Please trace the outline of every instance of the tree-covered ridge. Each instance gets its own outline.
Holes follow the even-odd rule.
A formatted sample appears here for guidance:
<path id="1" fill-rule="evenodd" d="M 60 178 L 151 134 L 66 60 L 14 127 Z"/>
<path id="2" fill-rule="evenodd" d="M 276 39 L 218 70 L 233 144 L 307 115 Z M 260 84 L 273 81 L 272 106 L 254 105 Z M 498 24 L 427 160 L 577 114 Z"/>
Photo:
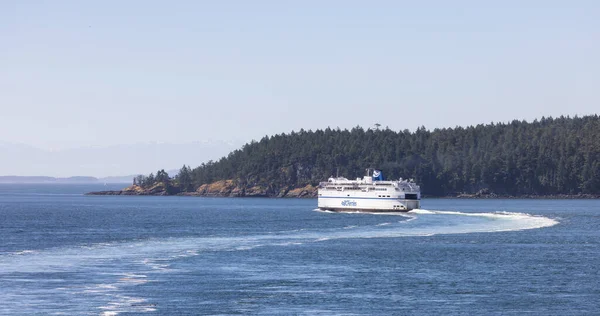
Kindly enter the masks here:
<path id="1" fill-rule="evenodd" d="M 388 129 L 376 130 L 357 127 L 350 130 L 331 129 L 295 132 L 265 137 L 258 142 L 253 141 L 216 162 L 210 161 L 193 169 L 184 166 L 175 178 L 167 181 L 181 191 L 194 191 L 202 185 L 221 180 L 232 180 L 240 187 L 262 187 L 273 193 L 316 184 L 337 173 L 349 178 L 361 177 L 367 167 L 382 169 L 387 179 L 412 178 L 421 185 L 423 194 L 443 196 L 460 193 L 474 193 L 482 190 L 509 195 L 600 194 L 600 120 L 598 115 L 581 117 L 542 118 L 533 122 L 517 121 L 506 123 L 428 130 L 422 127 L 413 132 L 406 130 L 398 132 Z"/>

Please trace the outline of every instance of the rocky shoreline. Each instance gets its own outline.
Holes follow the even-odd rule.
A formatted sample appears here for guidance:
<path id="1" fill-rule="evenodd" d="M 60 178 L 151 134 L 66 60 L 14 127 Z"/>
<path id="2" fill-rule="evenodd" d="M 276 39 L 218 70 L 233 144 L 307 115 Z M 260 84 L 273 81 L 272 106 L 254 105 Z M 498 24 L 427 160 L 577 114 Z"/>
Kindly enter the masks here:
<path id="1" fill-rule="evenodd" d="M 268 187 L 258 186 L 245 187 L 238 185 L 232 180 L 222 180 L 209 184 L 205 184 L 199 187 L 196 191 L 190 192 L 181 192 L 177 187 L 170 187 L 162 183 L 157 184 L 149 188 L 145 188 L 135 185 L 130 186 L 121 190 L 89 192 L 85 195 L 98 195 L 151 196 L 186 196 L 209 197 L 258 197 L 281 198 L 317 198 L 317 187 L 310 185 L 304 187 L 279 190 L 278 191 Z M 482 190 L 474 194 L 460 193 L 444 196 L 430 196 L 424 195 L 423 198 L 444 198 L 467 199 L 599 199 L 600 195 L 584 194 L 571 195 L 567 194 L 543 195 L 528 194 L 515 196 L 515 195 L 496 194 L 487 190 Z"/>
<path id="2" fill-rule="evenodd" d="M 308 185 L 304 187 L 279 190 L 275 190 L 269 187 L 257 186 L 246 187 L 238 185 L 232 180 L 222 180 L 209 184 L 205 184 L 199 187 L 196 191 L 190 192 L 183 192 L 175 187 L 170 187 L 162 183 L 157 184 L 149 188 L 145 188 L 135 185 L 130 186 L 122 190 L 112 191 L 99 191 L 86 193 L 86 195 L 114 195 L 137 196 L 187 196 L 210 197 L 267 197 L 290 198 L 313 198 L 317 197 L 317 188 L 311 185 Z"/>

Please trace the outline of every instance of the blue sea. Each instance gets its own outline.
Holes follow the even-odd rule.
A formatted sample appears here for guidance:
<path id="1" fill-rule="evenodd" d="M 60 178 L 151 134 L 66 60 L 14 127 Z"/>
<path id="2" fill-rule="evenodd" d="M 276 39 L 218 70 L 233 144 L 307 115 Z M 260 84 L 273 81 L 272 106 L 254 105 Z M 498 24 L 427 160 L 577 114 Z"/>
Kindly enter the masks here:
<path id="1" fill-rule="evenodd" d="M 488 200 L 424 199 L 422 209 L 402 214 L 327 213 L 316 210 L 316 199 L 84 196 L 83 192 L 119 188 L 87 185 L 0 185 L 0 315 L 414 315 L 600 315 L 600 200 Z"/>

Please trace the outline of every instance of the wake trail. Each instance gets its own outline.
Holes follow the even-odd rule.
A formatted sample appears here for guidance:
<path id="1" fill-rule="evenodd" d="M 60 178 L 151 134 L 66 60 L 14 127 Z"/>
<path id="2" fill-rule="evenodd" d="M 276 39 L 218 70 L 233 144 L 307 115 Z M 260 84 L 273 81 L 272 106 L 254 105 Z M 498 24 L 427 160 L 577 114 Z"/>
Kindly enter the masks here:
<path id="1" fill-rule="evenodd" d="M 126 295 L 125 289 L 149 282 L 164 273 L 175 273 L 179 271 L 174 263 L 209 252 L 238 251 L 250 251 L 259 247 L 295 247 L 305 244 L 347 239 L 416 237 L 440 235 L 502 232 L 535 229 L 557 225 L 559 220 L 525 213 L 498 212 L 490 213 L 472 213 L 452 211 L 416 209 L 406 213 L 366 213 L 356 214 L 356 221 L 352 218 L 356 212 L 347 215 L 343 224 L 338 227 L 317 228 L 301 227 L 291 230 L 245 236 L 154 238 L 142 240 L 102 243 L 37 250 L 28 249 L 0 255 L 0 280 L 9 281 L 15 284 L 21 282 L 10 275 L 16 273 L 28 273 L 79 272 L 89 276 L 86 283 L 52 289 L 56 294 L 78 297 L 84 294 L 94 302 L 103 315 L 116 315 L 123 312 L 151 312 L 157 310 L 145 298 Z M 360 221 L 361 216 L 375 216 L 382 216 L 378 223 L 364 224 Z M 20 286 L 5 288 L 5 294 L 18 295 Z M 325 220 L 330 216 L 341 216 L 337 213 L 324 212 Z M 31 304 L 36 305 L 41 302 L 34 297 Z M 402 220 L 394 221 L 391 216 L 400 216 Z M 0 302 L 0 311 L 4 304 Z M 17 292 L 12 293 L 11 288 Z M 52 287 L 51 283 L 46 285 Z"/>
<path id="2" fill-rule="evenodd" d="M 500 211 L 491 213 L 476 213 L 453 211 L 416 209 L 407 213 L 412 214 L 417 214 L 425 218 L 432 215 L 439 216 L 443 216 L 447 218 L 453 218 L 467 217 L 485 219 L 486 221 L 481 222 L 483 228 L 494 228 L 488 232 L 509 231 L 515 231 L 531 229 L 535 229 L 553 226 L 559 224 L 558 220 L 542 216 L 525 213 Z M 481 232 L 481 230 L 474 227 L 470 227 L 475 229 L 473 232 Z M 458 221 L 459 223 L 462 221 L 454 219 L 454 222 Z"/>
<path id="3" fill-rule="evenodd" d="M 132 259 L 153 257 L 157 254 L 163 254 L 159 261 L 166 261 L 198 255 L 203 252 L 215 251 L 246 250 L 269 245 L 290 245 L 324 239 L 373 238 L 387 238 L 411 236 L 427 236 L 445 234 L 459 234 L 526 230 L 553 226 L 560 223 L 555 219 L 524 213 L 503 212 L 487 213 L 468 213 L 464 212 L 416 209 L 406 213 L 361 213 L 367 215 L 383 215 L 404 217 L 399 221 L 391 221 L 387 217 L 377 224 L 363 225 L 358 221 L 347 221 L 344 226 L 318 229 L 303 227 L 297 229 L 249 236 L 153 238 L 142 240 L 104 243 L 39 250 L 26 249 L 0 255 L 0 272 L 30 272 L 60 270 L 73 266 L 101 261 L 108 261 L 118 258 Z M 329 216 L 339 216 L 338 212 Z"/>

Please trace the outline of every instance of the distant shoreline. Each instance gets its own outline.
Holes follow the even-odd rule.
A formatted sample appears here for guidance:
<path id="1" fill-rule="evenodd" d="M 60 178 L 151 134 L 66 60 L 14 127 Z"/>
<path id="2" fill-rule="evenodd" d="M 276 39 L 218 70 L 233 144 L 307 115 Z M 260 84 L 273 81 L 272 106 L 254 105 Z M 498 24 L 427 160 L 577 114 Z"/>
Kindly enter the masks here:
<path id="1" fill-rule="evenodd" d="M 0 185 L 96 185 L 94 186 L 110 185 L 114 186 L 117 185 L 122 186 L 128 183 L 120 182 L 0 182 Z"/>
<path id="2" fill-rule="evenodd" d="M 462 195 L 454 196 L 423 196 L 422 199 L 487 199 L 491 200 L 496 199 L 516 199 L 549 200 L 569 200 L 578 199 L 582 200 L 595 199 L 600 199 L 600 196 L 594 195 L 584 194 L 579 195 L 528 195 L 510 196 L 506 195 L 486 196 L 460 196 Z"/>
<path id="3" fill-rule="evenodd" d="M 174 194 L 169 194 L 163 191 L 155 192 L 143 192 L 127 190 L 109 190 L 107 191 L 97 191 L 85 193 L 85 195 L 92 196 L 177 196 L 200 197 L 220 197 L 224 198 L 233 197 L 250 198 L 254 197 L 271 198 L 300 198 L 304 199 L 311 198 L 316 198 L 318 197 L 312 194 L 307 194 L 300 196 L 280 196 L 258 195 L 238 195 L 211 193 L 207 194 L 203 194 L 196 192 L 182 192 Z M 490 199 L 518 199 L 547 200 L 572 200 L 577 199 L 581 200 L 600 199 L 600 195 L 583 194 L 571 195 L 566 194 L 550 195 L 521 195 L 515 196 L 490 194 L 486 195 L 466 194 L 461 194 L 457 195 L 437 196 L 430 196 L 424 195 L 421 199 L 477 199 L 481 200 Z"/>

